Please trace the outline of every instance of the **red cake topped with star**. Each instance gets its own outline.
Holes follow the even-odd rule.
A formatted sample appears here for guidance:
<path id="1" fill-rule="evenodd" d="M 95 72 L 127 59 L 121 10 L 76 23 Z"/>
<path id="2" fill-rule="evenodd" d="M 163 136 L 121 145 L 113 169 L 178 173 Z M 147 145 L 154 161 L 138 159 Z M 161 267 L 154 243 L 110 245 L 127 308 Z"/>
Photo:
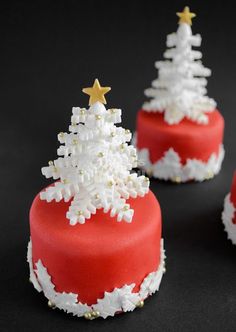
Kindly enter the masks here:
<path id="1" fill-rule="evenodd" d="M 137 165 L 136 149 L 127 143 L 131 140 L 131 132 L 115 125 L 121 122 L 121 110 L 115 108 L 105 109 L 106 100 L 104 96 L 111 88 L 101 87 L 97 79 L 92 87 L 83 89 L 83 92 L 90 96 L 88 109 L 77 107 L 73 108 L 69 133 L 62 132 L 57 136 L 61 146 L 57 149 L 58 159 L 49 162 L 48 166 L 41 168 L 44 176 L 56 180 L 35 197 L 30 212 L 30 228 L 31 238 L 28 248 L 28 260 L 30 268 L 30 279 L 37 290 L 43 292 L 48 301 L 49 306 L 56 307 L 79 317 L 83 316 L 88 319 L 113 316 L 117 313 L 131 311 L 138 307 L 142 307 L 146 298 L 158 290 L 165 269 L 163 242 L 161 238 L 161 212 L 159 204 L 154 195 L 149 189 L 149 179 L 132 171 Z"/>
<path id="2" fill-rule="evenodd" d="M 224 209 L 222 213 L 222 220 L 229 239 L 233 242 L 232 243 L 236 245 L 236 172 L 235 170 L 234 174 L 230 193 L 227 194 L 224 201 Z"/>
<path id="3" fill-rule="evenodd" d="M 190 11 L 186 6 L 182 12 L 178 13 L 179 21 L 178 31 L 167 36 L 167 49 L 164 55 L 166 61 L 158 61 L 154 64 L 159 71 L 159 77 L 152 82 L 152 87 L 145 91 L 146 96 L 151 100 L 146 102 L 138 113 L 137 118 L 136 145 L 138 150 L 139 158 L 142 162 L 142 166 L 148 174 L 160 179 L 169 180 L 176 182 L 186 182 L 191 180 L 200 181 L 211 178 L 220 171 L 224 155 L 223 141 L 224 121 L 216 107 L 216 103 L 213 99 L 208 97 L 206 88 L 207 82 L 206 77 L 210 76 L 211 71 L 203 66 L 201 59 L 202 55 L 200 51 L 191 48 L 201 46 L 201 36 L 192 34 L 191 26 L 192 20 L 196 15 Z"/>

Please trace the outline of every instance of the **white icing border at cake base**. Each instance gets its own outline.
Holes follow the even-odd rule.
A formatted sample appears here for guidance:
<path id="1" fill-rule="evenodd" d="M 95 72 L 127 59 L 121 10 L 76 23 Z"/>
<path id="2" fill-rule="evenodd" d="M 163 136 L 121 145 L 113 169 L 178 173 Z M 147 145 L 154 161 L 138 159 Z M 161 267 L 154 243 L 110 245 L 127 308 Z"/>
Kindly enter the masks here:
<path id="1" fill-rule="evenodd" d="M 225 230 L 228 235 L 228 239 L 231 240 L 234 245 L 236 245 L 236 224 L 233 223 L 233 220 L 236 209 L 233 204 L 230 200 L 230 193 L 225 197 L 224 204 L 224 209 L 222 213 L 222 221 L 225 227 Z"/>
<path id="2" fill-rule="evenodd" d="M 187 159 L 186 165 L 182 165 L 181 158 L 175 150 L 171 148 L 164 153 L 164 156 L 153 164 L 150 160 L 149 155 L 149 150 L 145 148 L 138 150 L 135 143 L 136 143 L 136 138 L 134 138 L 132 143 L 136 147 L 138 156 L 139 163 L 139 167 L 143 169 L 149 176 L 163 180 L 170 180 L 177 183 L 190 181 L 192 180 L 199 181 L 199 182 L 213 178 L 220 171 L 225 152 L 224 148 L 222 144 L 219 147 L 219 152 L 218 157 L 214 152 L 210 157 L 206 163 L 202 161 L 197 159 Z"/>
<path id="3" fill-rule="evenodd" d="M 27 260 L 29 264 L 30 272 L 30 279 L 36 290 L 40 292 L 43 291 L 45 297 L 49 300 L 50 306 L 53 306 L 79 317 L 83 316 L 88 319 L 91 319 L 99 317 L 107 318 L 109 316 L 114 316 L 116 313 L 121 312 L 133 311 L 135 308 L 143 305 L 143 300 L 154 293 L 159 290 L 160 282 L 161 284 L 162 277 L 165 272 L 165 252 L 163 246 L 163 238 L 161 241 L 161 254 L 160 263 L 157 271 L 149 273 L 142 283 L 139 292 L 132 292 L 135 286 L 135 283 L 129 285 L 125 285 L 120 288 L 116 288 L 111 292 L 105 292 L 103 299 L 98 299 L 96 304 L 89 306 L 89 305 L 78 302 L 79 294 L 62 292 L 62 293 L 55 291 L 55 285 L 51 282 L 51 277 L 48 273 L 41 260 L 36 263 L 36 269 L 33 269 L 32 256 L 32 244 L 30 239 L 28 246 Z"/>

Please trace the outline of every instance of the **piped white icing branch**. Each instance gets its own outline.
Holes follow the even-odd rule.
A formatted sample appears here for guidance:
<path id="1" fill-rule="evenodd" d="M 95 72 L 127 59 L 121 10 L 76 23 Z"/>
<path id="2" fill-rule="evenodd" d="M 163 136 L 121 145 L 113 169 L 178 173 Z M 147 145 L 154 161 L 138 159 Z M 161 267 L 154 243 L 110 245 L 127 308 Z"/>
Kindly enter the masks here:
<path id="1" fill-rule="evenodd" d="M 197 47 L 201 46 L 201 35 L 192 35 L 191 25 L 184 20 L 180 20 L 178 31 L 167 36 L 167 47 L 169 48 L 164 54 L 164 58 L 169 59 L 164 61 L 158 61 L 154 64 L 159 71 L 159 77 L 152 82 L 152 87 L 144 91 L 146 96 L 152 98 L 149 102 L 144 102 L 143 109 L 148 112 L 157 112 L 164 113 L 164 119 L 169 125 L 177 124 L 185 117 L 199 124 L 208 124 L 208 116 L 204 113 L 213 111 L 216 106 L 216 102 L 207 96 L 207 91 L 206 87 L 207 83 L 206 77 L 211 75 L 210 69 L 204 67 L 201 61 L 202 54 L 200 51 L 192 50 L 192 46 Z"/>
<path id="2" fill-rule="evenodd" d="M 114 125 L 121 122 L 121 109 L 106 109 L 104 105 L 100 102 L 96 102 L 88 109 L 74 107 L 69 129 L 70 133 L 59 133 L 58 138 L 61 145 L 57 151 L 59 158 L 53 161 L 49 162 L 49 166 L 42 168 L 42 173 L 47 178 L 52 178 L 59 181 L 45 190 L 40 194 L 40 198 L 50 203 L 53 199 L 57 202 L 63 200 L 68 201 L 72 199 L 67 215 L 71 225 L 78 223 L 82 224 L 91 217 L 91 214 L 95 214 L 97 209 L 103 208 L 105 213 L 110 210 L 111 216 L 117 216 L 117 221 L 123 220 L 131 223 L 134 212 L 126 202 L 129 197 L 145 196 L 149 189 L 149 180 L 143 176 L 139 176 L 135 173 L 131 173 L 132 168 L 137 167 L 137 158 L 136 149 L 131 145 L 126 144 L 131 140 L 131 132 L 120 127 Z"/>

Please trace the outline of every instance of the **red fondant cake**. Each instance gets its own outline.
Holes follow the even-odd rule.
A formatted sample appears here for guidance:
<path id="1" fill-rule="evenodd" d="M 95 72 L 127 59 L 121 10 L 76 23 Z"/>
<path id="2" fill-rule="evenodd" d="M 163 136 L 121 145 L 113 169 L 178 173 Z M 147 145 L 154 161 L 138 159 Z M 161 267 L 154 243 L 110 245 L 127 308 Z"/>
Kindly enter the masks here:
<path id="1" fill-rule="evenodd" d="M 230 193 L 227 194 L 224 201 L 224 209 L 222 215 L 222 220 L 229 239 L 233 242 L 232 243 L 236 245 L 236 172 L 235 170 L 234 174 Z"/>
<path id="2" fill-rule="evenodd" d="M 180 165 L 177 165 L 178 160 L 176 160 L 175 169 L 173 168 L 171 179 L 174 180 L 181 175 L 181 180 L 190 179 L 189 174 L 196 172 L 191 176 L 196 178 L 198 172 L 201 180 L 218 172 L 223 156 L 223 150 L 222 146 L 224 127 L 224 119 L 218 110 L 208 114 L 209 121 L 208 125 L 199 125 L 185 118 L 179 124 L 170 126 L 164 119 L 163 113 L 153 113 L 140 110 L 137 117 L 137 127 L 136 144 L 141 159 L 144 158 L 145 165 L 147 165 L 147 171 L 152 172 L 154 176 L 165 179 L 169 178 L 168 173 L 165 174 L 166 167 L 161 175 L 161 163 L 158 168 L 158 161 L 164 162 L 167 151 L 173 150 L 179 157 Z M 194 163 L 189 162 L 189 160 L 197 160 L 205 164 L 209 163 L 209 167 L 204 167 L 202 171 L 194 169 Z M 181 166 L 186 168 L 185 174 L 179 170 Z M 146 160 L 145 150 L 148 151 L 148 156 L 150 163 Z M 214 164 L 209 161 L 213 155 L 215 156 Z M 192 171 L 190 168 L 192 165 Z"/>
<path id="3" fill-rule="evenodd" d="M 62 292 L 78 294 L 78 300 L 85 304 L 92 305 L 96 304 L 98 299 L 102 299 L 105 292 L 111 292 L 116 288 L 135 283 L 134 292 L 139 292 L 142 282 L 149 273 L 157 271 L 161 260 L 160 244 L 161 240 L 161 213 L 159 205 L 153 194 L 150 190 L 146 197 L 128 200 L 135 212 L 132 223 L 119 223 L 107 213 L 100 210 L 84 225 L 70 226 L 65 216 L 68 208 L 68 203 L 62 202 L 58 203 L 54 202 L 49 204 L 41 200 L 38 194 L 32 205 L 30 213 L 30 228 L 32 244 L 32 253 L 34 268 L 40 258 L 52 279 L 56 292 Z"/>
<path id="4" fill-rule="evenodd" d="M 186 6 L 182 12 L 177 14 L 180 19 L 177 32 L 168 35 L 166 44 L 168 48 L 164 54 L 165 61 L 158 61 L 154 64 L 159 71 L 159 75 L 152 83 L 152 87 L 145 90 L 146 96 L 152 99 L 144 103 L 142 109 L 138 112 L 137 121 L 136 143 L 140 161 L 140 165 L 149 174 L 157 178 L 177 182 L 186 182 L 192 180 L 201 181 L 211 178 L 220 171 L 221 166 L 224 155 L 223 141 L 224 121 L 216 107 L 216 103 L 213 99 L 208 97 L 206 88 L 207 82 L 206 77 L 210 76 L 211 71 L 204 67 L 200 59 L 202 55 L 201 52 L 191 48 L 201 45 L 201 35 L 193 35 L 191 28 L 192 18 L 196 16 Z"/>
<path id="5" fill-rule="evenodd" d="M 60 133 L 57 138 L 61 144 L 57 151 L 59 158 L 49 162 L 47 166 L 42 168 L 42 173 L 48 178 L 50 177 L 57 181 L 40 192 L 34 200 L 30 212 L 30 228 L 31 238 L 28 248 L 28 260 L 30 268 L 30 279 L 37 290 L 42 291 L 48 300 L 51 307 L 56 307 L 79 317 L 83 316 L 88 319 L 111 316 L 117 313 L 131 311 L 138 307 L 142 307 L 146 298 L 158 290 L 164 271 L 164 251 L 161 236 L 161 213 L 159 204 L 149 187 L 149 179 L 132 171 L 132 168 L 137 167 L 137 158 L 136 149 L 128 143 L 131 139 L 131 132 L 120 127 L 116 127 L 115 123 L 121 122 L 121 110 L 112 108 L 107 110 L 104 105 L 105 101 L 104 94 L 109 91 L 110 87 L 101 87 L 97 79 L 92 87 L 82 90 L 90 96 L 90 108 L 74 108 L 68 133 Z"/>

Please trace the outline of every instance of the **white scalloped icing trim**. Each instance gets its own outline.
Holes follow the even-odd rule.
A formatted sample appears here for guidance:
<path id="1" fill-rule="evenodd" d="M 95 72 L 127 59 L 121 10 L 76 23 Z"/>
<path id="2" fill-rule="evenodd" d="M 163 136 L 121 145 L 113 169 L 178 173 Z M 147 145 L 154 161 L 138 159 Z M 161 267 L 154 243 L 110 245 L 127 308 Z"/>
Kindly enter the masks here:
<path id="1" fill-rule="evenodd" d="M 28 250 L 27 259 L 29 263 L 30 273 L 30 279 L 38 292 L 42 291 L 47 299 L 58 308 L 79 317 L 86 315 L 84 314 L 94 312 L 99 313 L 100 317 L 106 318 L 109 316 L 113 316 L 118 312 L 123 312 L 132 311 L 137 307 L 138 303 L 159 290 L 159 288 L 165 268 L 165 252 L 163 246 L 163 238 L 161 241 L 161 255 L 160 264 L 157 271 L 150 273 L 142 282 L 139 292 L 136 293 L 132 292 L 136 284 L 126 285 L 120 288 L 116 288 L 111 292 L 105 292 L 103 299 L 98 299 L 96 304 L 89 306 L 89 305 L 78 302 L 79 295 L 77 294 L 64 292 L 62 293 L 55 291 L 55 285 L 51 282 L 51 277 L 48 273 L 41 260 L 36 263 L 36 270 L 33 269 L 32 258 L 32 248 L 31 239 L 28 245 Z"/>
<path id="2" fill-rule="evenodd" d="M 38 282 L 38 281 L 33 269 L 32 256 L 32 244 L 31 239 L 28 244 L 27 257 L 27 262 L 29 263 L 30 275 L 29 280 L 30 280 L 37 291 L 40 292 L 43 290 Z"/>
<path id="3" fill-rule="evenodd" d="M 224 204 L 224 209 L 222 213 L 222 221 L 225 227 L 225 231 L 226 231 L 228 235 L 228 239 L 231 240 L 234 245 L 236 245 L 236 224 L 233 223 L 233 220 L 236 209 L 233 204 L 230 200 L 230 193 L 225 197 Z"/>
<path id="4" fill-rule="evenodd" d="M 220 144 L 218 157 L 214 152 L 210 157 L 206 163 L 202 161 L 197 159 L 188 159 L 185 165 L 181 165 L 181 158 L 176 151 L 172 148 L 165 152 L 163 157 L 153 164 L 150 160 L 149 155 L 149 150 L 146 148 L 139 150 L 136 147 L 139 161 L 139 167 L 144 169 L 147 173 L 147 174 L 156 178 L 178 182 L 186 182 L 191 180 L 200 181 L 200 182 L 211 178 L 215 175 L 219 173 L 225 153 L 223 145 Z M 135 138 L 132 143 L 135 144 Z"/>

